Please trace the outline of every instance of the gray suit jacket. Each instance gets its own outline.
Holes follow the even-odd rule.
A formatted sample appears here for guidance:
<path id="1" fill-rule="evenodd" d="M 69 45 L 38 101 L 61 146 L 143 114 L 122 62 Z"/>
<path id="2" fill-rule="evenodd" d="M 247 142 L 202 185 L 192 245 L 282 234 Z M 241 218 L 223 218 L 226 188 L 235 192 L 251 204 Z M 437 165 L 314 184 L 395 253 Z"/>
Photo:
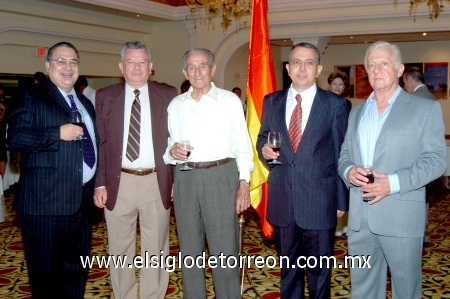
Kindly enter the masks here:
<path id="1" fill-rule="evenodd" d="M 96 106 L 97 126 L 100 137 L 98 173 L 96 180 L 95 187 L 106 186 L 108 194 L 108 199 L 105 207 L 109 210 L 113 210 L 116 203 L 121 173 L 123 142 L 124 124 L 125 86 L 124 82 L 101 89 L 96 92 Z M 177 88 L 166 84 L 153 81 L 148 81 L 148 86 L 150 99 L 152 130 L 153 146 L 155 162 L 157 171 L 157 178 L 163 204 L 166 209 L 170 208 L 171 195 L 171 191 L 173 180 L 173 166 L 164 164 L 163 155 L 167 147 L 167 142 L 169 134 L 167 124 L 167 108 L 170 102 L 177 94 Z"/>
<path id="2" fill-rule="evenodd" d="M 417 96 L 429 99 L 436 100 L 436 97 L 431 93 L 427 87 L 428 86 L 423 85 L 418 88 L 412 94 Z"/>
<path id="3" fill-rule="evenodd" d="M 426 218 L 425 199 L 425 185 L 443 174 L 446 167 L 446 153 L 445 132 L 441 107 L 438 102 L 417 97 L 402 90 L 397 98 L 377 140 L 374 157 L 373 168 L 377 173 L 397 174 L 400 182 L 400 192 L 386 197 L 373 205 L 369 205 L 368 214 L 368 222 L 369 228 L 373 233 L 387 236 L 402 237 L 422 237 L 424 234 Z M 349 166 L 362 164 L 359 146 L 358 127 L 365 104 L 361 104 L 350 113 L 348 128 L 340 155 L 338 173 L 344 179 L 344 172 Z M 366 204 L 362 199 L 360 188 L 350 187 L 349 227 L 358 232 L 360 228 L 362 205 Z"/>

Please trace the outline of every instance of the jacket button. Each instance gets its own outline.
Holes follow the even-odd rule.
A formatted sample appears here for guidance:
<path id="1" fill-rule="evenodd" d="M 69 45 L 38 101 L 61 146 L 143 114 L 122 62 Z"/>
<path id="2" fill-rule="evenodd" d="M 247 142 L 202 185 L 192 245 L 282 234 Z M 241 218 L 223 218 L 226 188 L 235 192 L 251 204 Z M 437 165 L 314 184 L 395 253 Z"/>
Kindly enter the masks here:
<path id="1" fill-rule="evenodd" d="M 291 164 L 291 168 L 295 168 L 297 166 L 295 164 Z"/>

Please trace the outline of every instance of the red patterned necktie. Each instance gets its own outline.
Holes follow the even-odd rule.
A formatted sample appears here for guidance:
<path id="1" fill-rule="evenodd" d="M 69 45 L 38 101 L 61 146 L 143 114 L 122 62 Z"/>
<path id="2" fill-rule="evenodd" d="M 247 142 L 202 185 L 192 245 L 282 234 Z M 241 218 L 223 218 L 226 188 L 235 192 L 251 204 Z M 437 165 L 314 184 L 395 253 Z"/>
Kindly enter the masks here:
<path id="1" fill-rule="evenodd" d="M 302 99 L 300 94 L 297 94 L 295 98 L 297 102 L 297 104 L 295 107 L 291 116 L 289 127 L 289 135 L 294 152 L 295 153 L 298 147 L 300 141 L 302 137 L 302 110 L 301 103 Z"/>
<path id="2" fill-rule="evenodd" d="M 132 162 L 136 160 L 139 156 L 140 150 L 140 133 L 141 111 L 141 106 L 139 97 L 140 91 L 138 90 L 134 90 L 135 96 L 132 106 L 130 120 L 129 132 L 128 136 L 127 145 L 126 155 L 128 159 Z"/>

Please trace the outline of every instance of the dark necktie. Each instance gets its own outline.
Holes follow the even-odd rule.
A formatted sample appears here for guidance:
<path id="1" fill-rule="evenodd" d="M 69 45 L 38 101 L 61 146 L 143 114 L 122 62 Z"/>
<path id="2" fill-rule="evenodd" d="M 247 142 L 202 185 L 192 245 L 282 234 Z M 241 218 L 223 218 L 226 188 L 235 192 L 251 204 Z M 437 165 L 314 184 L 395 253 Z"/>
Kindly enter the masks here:
<path id="1" fill-rule="evenodd" d="M 302 137 L 302 128 L 301 130 L 302 122 L 302 112 L 301 103 L 302 99 L 300 94 L 297 94 L 295 98 L 297 102 L 297 104 L 294 109 L 290 120 L 289 129 L 289 135 L 294 152 L 295 153 L 298 147 L 300 141 Z"/>
<path id="2" fill-rule="evenodd" d="M 88 131 L 84 122 L 83 122 L 82 126 L 84 133 L 84 137 L 87 137 L 82 139 L 83 143 L 83 158 L 85 163 L 92 169 L 95 163 L 95 153 L 93 143 L 90 135 Z M 78 110 L 78 109 L 72 95 L 68 95 L 69 101 L 70 99 L 71 107 L 72 111 Z"/>
<path id="3" fill-rule="evenodd" d="M 135 98 L 133 102 L 131 111 L 129 131 L 127 145 L 126 155 L 128 159 L 132 162 L 136 160 L 139 156 L 140 150 L 140 133 L 141 111 L 141 106 L 139 96 L 141 91 L 137 90 L 134 90 Z"/>

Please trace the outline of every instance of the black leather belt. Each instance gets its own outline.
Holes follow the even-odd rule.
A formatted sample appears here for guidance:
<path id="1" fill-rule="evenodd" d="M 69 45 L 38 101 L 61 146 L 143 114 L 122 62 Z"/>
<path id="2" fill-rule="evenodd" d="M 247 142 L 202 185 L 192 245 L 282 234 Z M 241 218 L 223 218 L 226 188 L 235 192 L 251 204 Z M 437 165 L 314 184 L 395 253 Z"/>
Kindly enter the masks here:
<path id="1" fill-rule="evenodd" d="M 139 176 L 143 176 L 148 175 L 154 172 L 156 172 L 156 168 L 143 168 L 135 169 L 121 168 L 121 171 L 129 174 L 133 174 Z"/>
<path id="2" fill-rule="evenodd" d="M 227 158 L 219 160 L 204 162 L 186 162 L 186 165 L 192 168 L 197 169 L 206 169 L 214 167 L 225 164 L 235 159 L 233 158 Z"/>

